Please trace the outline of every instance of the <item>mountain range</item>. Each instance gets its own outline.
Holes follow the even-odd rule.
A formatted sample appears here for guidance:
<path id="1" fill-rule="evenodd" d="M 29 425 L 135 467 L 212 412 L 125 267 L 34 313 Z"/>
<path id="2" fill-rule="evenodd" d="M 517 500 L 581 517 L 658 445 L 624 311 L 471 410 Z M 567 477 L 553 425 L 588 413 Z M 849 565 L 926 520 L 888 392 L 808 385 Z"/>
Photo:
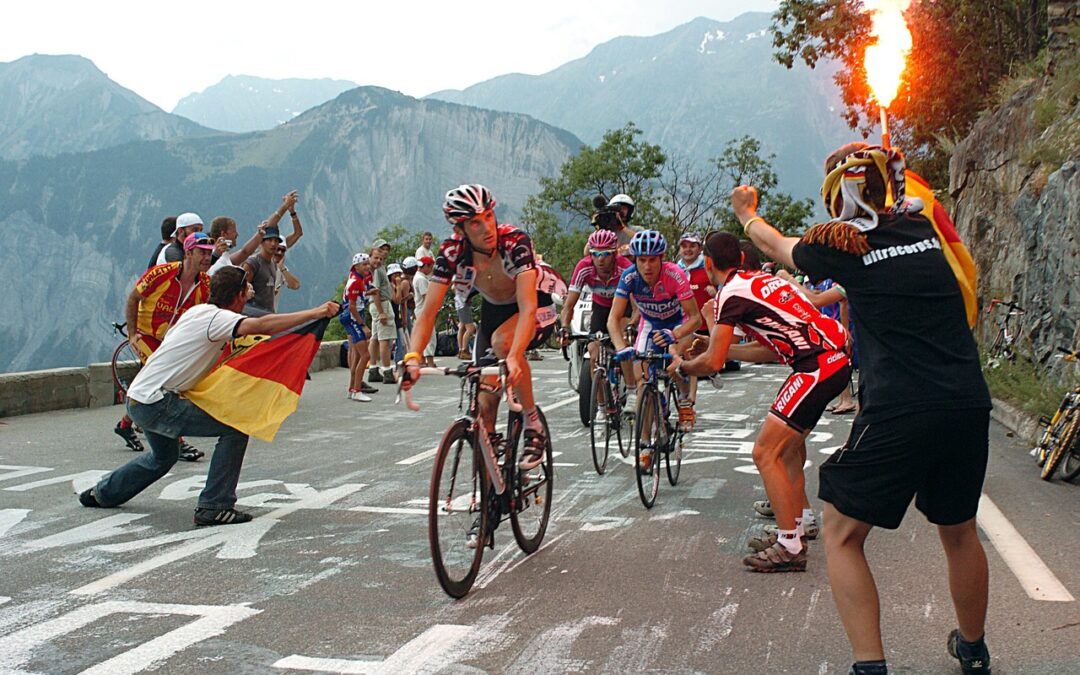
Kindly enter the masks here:
<path id="1" fill-rule="evenodd" d="M 665 33 L 647 37 L 619 37 L 596 47 L 586 56 L 542 75 L 508 74 L 460 90 L 434 92 L 430 97 L 483 108 L 524 113 L 570 131 L 591 145 L 599 142 L 605 130 L 622 127 L 630 120 L 643 130 L 645 138 L 669 151 L 705 162 L 720 155 L 727 141 L 750 134 L 760 140 L 765 153 L 775 153 L 781 189 L 799 197 L 816 197 L 822 180 L 821 163 L 826 154 L 853 136 L 836 111 L 839 99 L 827 63 L 812 71 L 801 65 L 789 70 L 773 61 L 768 13 L 746 13 L 727 23 L 701 17 Z"/>
<path id="2" fill-rule="evenodd" d="M 302 280 L 302 290 L 283 295 L 282 310 L 300 308 L 331 297 L 353 253 L 366 245 L 380 227 L 399 222 L 411 231 L 446 232 L 438 205 L 445 190 L 467 180 L 486 183 L 498 197 L 500 219 L 513 222 L 543 176 L 553 176 L 583 141 L 596 143 L 605 130 L 633 122 L 668 151 L 705 160 L 719 153 L 727 139 L 753 134 L 776 155 L 782 188 L 799 196 L 815 194 L 820 179 L 819 156 L 849 135 L 829 111 L 832 100 L 826 74 L 802 70 L 788 71 L 770 61 L 765 15 L 747 15 L 726 24 L 701 18 L 661 36 L 617 39 L 596 48 L 587 56 L 541 76 L 509 75 L 459 91 L 418 99 L 378 87 L 355 87 L 301 114 L 274 88 L 295 96 L 318 89 L 260 80 L 258 96 L 244 88 L 245 78 L 228 78 L 185 105 L 215 104 L 246 112 L 239 121 L 213 123 L 238 129 L 262 125 L 266 130 L 244 133 L 216 130 L 160 109 L 112 80 L 82 57 L 33 55 L 0 66 L 0 224 L 8 245 L 0 247 L 0 265 L 15 283 L 15 292 L 0 295 L 0 372 L 77 364 L 106 359 L 116 341 L 108 324 L 122 317 L 124 301 L 157 240 L 161 218 L 189 210 L 209 221 L 219 214 L 237 219 L 242 241 L 279 203 L 283 193 L 298 188 L 305 236 L 289 255 L 289 266 Z M 276 116 L 254 121 L 269 106 Z"/>
<path id="3" fill-rule="evenodd" d="M 357 87 L 356 82 L 328 79 L 270 79 L 248 76 L 230 76 L 209 88 L 182 98 L 171 112 L 211 128 L 235 132 L 249 132 L 269 129 L 292 119 L 305 111 L 332 99 L 342 92 Z"/>

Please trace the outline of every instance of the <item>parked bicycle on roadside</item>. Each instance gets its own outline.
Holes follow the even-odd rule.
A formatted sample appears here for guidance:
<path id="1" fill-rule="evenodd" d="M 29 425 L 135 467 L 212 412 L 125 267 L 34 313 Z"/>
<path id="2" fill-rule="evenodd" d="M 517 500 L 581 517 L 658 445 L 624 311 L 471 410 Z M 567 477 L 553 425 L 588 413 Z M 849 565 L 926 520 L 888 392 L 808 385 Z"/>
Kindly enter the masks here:
<path id="1" fill-rule="evenodd" d="M 1041 479 L 1050 480 L 1060 465 L 1062 478 L 1069 482 L 1080 476 L 1080 385 L 1065 393 L 1062 403 L 1051 419 L 1043 418 L 1039 421 L 1048 427 L 1033 451 L 1037 463 L 1041 468 Z M 1063 360 L 1074 363 L 1080 353 L 1059 346 L 1058 351 L 1064 354 Z"/>
<path id="2" fill-rule="evenodd" d="M 1000 299 L 992 299 L 987 308 L 986 313 L 991 315 L 996 307 L 1001 306 L 1006 310 L 1001 316 L 995 338 L 988 350 L 986 366 L 990 368 L 998 368 L 1004 360 L 1011 362 L 1015 360 L 1019 343 L 1023 335 L 1025 310 L 1013 302 Z"/>

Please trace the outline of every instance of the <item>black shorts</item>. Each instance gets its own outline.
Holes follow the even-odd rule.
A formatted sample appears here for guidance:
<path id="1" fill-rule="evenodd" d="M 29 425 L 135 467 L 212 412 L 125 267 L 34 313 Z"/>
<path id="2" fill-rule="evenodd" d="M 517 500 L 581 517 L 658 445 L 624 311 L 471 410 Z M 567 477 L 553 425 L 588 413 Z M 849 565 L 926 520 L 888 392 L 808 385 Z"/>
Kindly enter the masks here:
<path id="1" fill-rule="evenodd" d="M 518 313 L 518 307 L 516 303 L 504 304 L 493 304 L 484 299 L 481 304 L 479 324 L 473 352 L 474 362 L 487 355 L 492 351 L 491 346 L 493 333 L 504 323 Z M 526 349 L 535 349 L 545 342 L 554 331 L 556 315 L 550 294 L 538 293 L 538 312 L 536 332 Z"/>
<path id="2" fill-rule="evenodd" d="M 601 332 L 607 335 L 608 331 L 607 324 L 611 308 L 610 306 L 604 307 L 598 306 L 594 304 L 591 310 L 589 329 L 590 334 Z"/>
<path id="3" fill-rule="evenodd" d="M 851 369 L 849 360 L 843 352 L 829 351 L 800 361 L 780 389 L 770 409 L 771 413 L 800 433 L 813 429 L 831 400 L 837 397 L 850 382 Z"/>
<path id="4" fill-rule="evenodd" d="M 957 525 L 976 516 L 987 464 L 989 413 L 987 409 L 939 410 L 908 414 L 872 424 L 854 423 L 848 442 L 820 466 L 818 497 L 832 504 L 840 513 L 872 525 L 892 529 L 899 527 L 913 496 L 917 507 L 931 523 L 938 525 Z"/>

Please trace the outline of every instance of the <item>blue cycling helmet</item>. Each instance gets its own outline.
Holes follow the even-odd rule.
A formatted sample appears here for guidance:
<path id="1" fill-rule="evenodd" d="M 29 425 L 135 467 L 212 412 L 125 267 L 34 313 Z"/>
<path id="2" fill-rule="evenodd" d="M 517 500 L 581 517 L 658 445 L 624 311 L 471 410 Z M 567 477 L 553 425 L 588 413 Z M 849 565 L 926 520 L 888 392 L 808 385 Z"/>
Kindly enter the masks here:
<path id="1" fill-rule="evenodd" d="M 629 251 L 631 255 L 635 257 L 642 256 L 652 256 L 663 255 L 666 250 L 666 242 L 663 236 L 660 232 L 653 230 L 646 230 L 638 232 L 634 235 L 629 245 Z"/>

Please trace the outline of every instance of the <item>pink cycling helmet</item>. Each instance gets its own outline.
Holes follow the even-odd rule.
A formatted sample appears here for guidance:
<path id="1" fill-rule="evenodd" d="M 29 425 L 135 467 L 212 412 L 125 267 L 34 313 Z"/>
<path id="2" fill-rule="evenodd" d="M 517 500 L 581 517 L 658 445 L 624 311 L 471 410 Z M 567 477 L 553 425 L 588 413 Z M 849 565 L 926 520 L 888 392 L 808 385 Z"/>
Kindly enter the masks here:
<path id="1" fill-rule="evenodd" d="M 589 236 L 588 243 L 588 247 L 593 250 L 603 251 L 604 250 L 615 250 L 618 246 L 618 237 L 614 232 L 605 229 L 601 229 L 594 232 Z"/>

